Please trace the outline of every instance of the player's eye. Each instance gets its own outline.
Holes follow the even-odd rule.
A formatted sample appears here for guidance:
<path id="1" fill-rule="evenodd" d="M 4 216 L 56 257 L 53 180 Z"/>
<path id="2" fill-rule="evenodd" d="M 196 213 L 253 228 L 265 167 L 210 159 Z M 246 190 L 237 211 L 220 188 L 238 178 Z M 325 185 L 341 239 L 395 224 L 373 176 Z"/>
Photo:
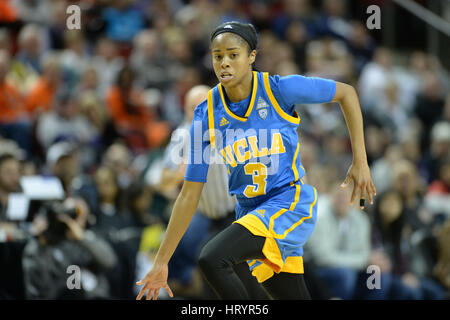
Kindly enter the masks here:
<path id="1" fill-rule="evenodd" d="M 229 56 L 233 59 L 235 58 L 239 55 L 237 53 L 233 53 Z"/>
<path id="2" fill-rule="evenodd" d="M 215 55 L 215 60 L 220 60 L 221 58 L 221 56 L 219 55 Z"/>

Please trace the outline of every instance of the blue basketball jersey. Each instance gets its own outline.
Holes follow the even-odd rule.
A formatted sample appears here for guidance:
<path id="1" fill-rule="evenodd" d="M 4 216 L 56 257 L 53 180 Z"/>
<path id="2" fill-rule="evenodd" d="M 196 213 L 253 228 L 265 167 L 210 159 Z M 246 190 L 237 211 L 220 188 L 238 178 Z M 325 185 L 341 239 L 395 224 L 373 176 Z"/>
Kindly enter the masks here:
<path id="1" fill-rule="evenodd" d="M 229 176 L 229 192 L 237 196 L 240 203 L 246 202 L 246 199 L 254 199 L 250 202 L 258 202 L 273 190 L 281 188 L 297 181 L 305 174 L 299 155 L 300 147 L 297 130 L 300 119 L 296 111 L 292 116 L 283 111 L 272 92 L 268 73 L 253 72 L 253 87 L 249 106 L 243 117 L 237 115 L 230 110 L 226 102 L 224 90 L 220 83 L 210 91 L 208 97 L 208 123 L 211 148 L 215 147 L 227 164 Z"/>

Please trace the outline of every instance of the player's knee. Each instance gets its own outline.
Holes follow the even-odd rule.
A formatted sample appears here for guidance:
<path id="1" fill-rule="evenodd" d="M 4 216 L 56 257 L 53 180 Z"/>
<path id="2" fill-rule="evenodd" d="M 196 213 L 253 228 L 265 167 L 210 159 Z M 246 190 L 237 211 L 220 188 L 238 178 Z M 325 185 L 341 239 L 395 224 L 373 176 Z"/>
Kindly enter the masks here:
<path id="1" fill-rule="evenodd" d="M 231 268 L 231 264 L 226 262 L 224 258 L 220 253 L 222 252 L 217 248 L 215 248 L 214 244 L 208 243 L 201 251 L 199 256 L 198 263 L 199 267 L 206 276 L 209 274 L 220 271 L 226 268 Z"/>
<path id="2" fill-rule="evenodd" d="M 198 260 L 198 264 L 200 268 L 205 275 L 209 274 L 212 270 L 213 273 L 214 265 L 214 261 L 213 252 L 208 248 L 208 244 L 207 246 L 203 247 L 200 253 Z"/>

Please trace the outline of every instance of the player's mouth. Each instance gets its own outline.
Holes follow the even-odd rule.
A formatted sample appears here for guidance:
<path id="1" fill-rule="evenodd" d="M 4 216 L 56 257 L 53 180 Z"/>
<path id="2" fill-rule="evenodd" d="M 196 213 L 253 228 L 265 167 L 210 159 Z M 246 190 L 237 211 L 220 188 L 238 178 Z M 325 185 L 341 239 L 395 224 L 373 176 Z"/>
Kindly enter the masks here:
<path id="1" fill-rule="evenodd" d="M 233 75 L 229 73 L 225 72 L 224 72 L 220 74 L 220 81 L 223 82 L 228 82 L 233 79 Z"/>

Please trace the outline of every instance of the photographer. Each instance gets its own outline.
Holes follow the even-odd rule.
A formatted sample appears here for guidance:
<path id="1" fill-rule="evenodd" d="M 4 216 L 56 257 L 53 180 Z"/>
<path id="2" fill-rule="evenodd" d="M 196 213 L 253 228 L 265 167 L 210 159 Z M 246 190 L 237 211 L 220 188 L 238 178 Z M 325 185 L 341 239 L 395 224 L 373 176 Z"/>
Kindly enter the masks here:
<path id="1" fill-rule="evenodd" d="M 68 197 L 63 203 L 57 202 L 52 202 L 45 205 L 44 210 L 48 227 L 26 244 L 22 260 L 23 265 L 26 299 L 104 299 L 110 297 L 110 289 L 104 275 L 106 271 L 115 266 L 117 259 L 112 249 L 107 242 L 97 236 L 94 232 L 85 229 L 88 207 L 82 200 Z M 69 266 L 79 267 L 80 273 L 80 286 L 70 287 L 69 277 L 73 278 Z"/>

